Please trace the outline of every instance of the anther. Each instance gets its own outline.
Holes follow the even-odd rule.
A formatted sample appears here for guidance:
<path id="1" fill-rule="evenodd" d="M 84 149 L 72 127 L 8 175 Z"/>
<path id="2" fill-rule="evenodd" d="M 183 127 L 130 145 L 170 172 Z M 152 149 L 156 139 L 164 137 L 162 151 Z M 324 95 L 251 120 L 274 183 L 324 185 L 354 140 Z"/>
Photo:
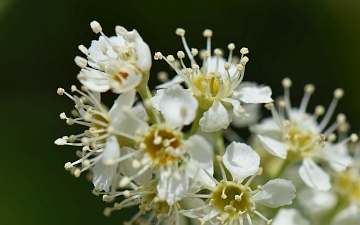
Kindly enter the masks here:
<path id="1" fill-rule="evenodd" d="M 93 189 L 92 192 L 93 195 L 98 196 L 100 195 L 100 190 L 98 189 Z"/>
<path id="2" fill-rule="evenodd" d="M 83 45 L 79 45 L 78 48 L 83 54 L 88 55 L 89 55 L 88 49 Z"/>
<path id="3" fill-rule="evenodd" d="M 323 115 L 325 111 L 325 108 L 321 105 L 317 105 L 319 106 L 316 106 L 315 110 L 315 114 L 319 116 Z"/>
<path id="4" fill-rule="evenodd" d="M 104 216 L 109 217 L 111 215 L 112 209 L 110 207 L 106 207 L 103 212 Z"/>
<path id="5" fill-rule="evenodd" d="M 191 48 L 191 54 L 194 56 L 198 55 L 199 51 L 195 48 Z"/>
<path id="6" fill-rule="evenodd" d="M 132 163 L 132 167 L 135 169 L 139 169 L 141 166 L 141 162 L 139 160 L 135 159 Z"/>
<path id="7" fill-rule="evenodd" d="M 240 49 L 240 53 L 244 55 L 244 54 L 248 54 L 249 52 L 248 48 L 244 47 Z"/>
<path id="8" fill-rule="evenodd" d="M 161 52 L 156 52 L 154 56 L 154 59 L 156 60 L 160 60 L 164 57 L 163 56 Z"/>
<path id="9" fill-rule="evenodd" d="M 217 56 L 222 56 L 222 51 L 220 49 L 216 48 L 215 50 L 214 48 L 214 54 Z"/>
<path id="10" fill-rule="evenodd" d="M 217 154 L 216 159 L 219 161 L 217 162 L 222 162 L 223 159 L 222 156 L 218 155 Z"/>
<path id="11" fill-rule="evenodd" d="M 333 133 L 331 134 L 327 137 L 327 139 L 329 142 L 334 142 L 336 139 L 336 134 Z"/>
<path id="12" fill-rule="evenodd" d="M 175 32 L 176 34 L 176 35 L 180 36 L 184 36 L 185 34 L 185 30 L 181 28 L 177 28 Z"/>
<path id="13" fill-rule="evenodd" d="M 334 93 L 334 97 L 338 99 L 342 98 L 344 94 L 344 93 L 343 89 L 339 88 L 335 89 Z"/>
<path id="14" fill-rule="evenodd" d="M 231 44 L 227 44 L 229 45 L 227 46 L 230 51 L 233 51 L 235 48 L 235 44 L 233 43 L 229 43 Z"/>
<path id="15" fill-rule="evenodd" d="M 185 58 L 185 53 L 182 51 L 178 51 L 177 53 L 177 57 L 180 59 Z"/>
<path id="16" fill-rule="evenodd" d="M 249 58 L 245 56 L 240 60 L 240 64 L 245 65 L 246 65 L 246 64 L 249 60 Z"/>
<path id="17" fill-rule="evenodd" d="M 350 140 L 353 142 L 357 142 L 358 140 L 358 135 L 354 133 L 352 135 L 351 133 Z"/>
<path id="18" fill-rule="evenodd" d="M 258 185 L 257 188 L 257 190 L 262 191 L 263 190 L 263 186 L 262 185 Z"/>
<path id="19" fill-rule="evenodd" d="M 313 93 L 315 90 L 315 86 L 312 84 L 307 84 L 306 86 L 305 84 L 304 91 L 309 94 L 313 94 Z"/>
<path id="20" fill-rule="evenodd" d="M 268 103 L 264 105 L 267 110 L 271 110 L 273 107 L 273 103 Z"/>
<path id="21" fill-rule="evenodd" d="M 102 27 L 101 26 L 98 22 L 94 20 L 94 22 L 93 20 L 90 24 L 91 28 L 93 31 L 93 32 L 97 34 L 98 33 L 101 31 L 102 31 Z"/>
<path id="22" fill-rule="evenodd" d="M 102 198 L 104 202 L 107 202 L 111 200 L 111 199 L 110 195 L 103 195 L 103 198 Z"/>
<path id="23" fill-rule="evenodd" d="M 66 170 L 70 171 L 73 167 L 72 163 L 71 162 L 67 162 L 64 166 L 65 170 Z"/>
<path id="24" fill-rule="evenodd" d="M 174 56 L 173 55 L 169 55 L 166 57 L 169 62 L 174 62 L 175 60 Z"/>
<path id="25" fill-rule="evenodd" d="M 284 135 L 284 139 L 288 141 L 289 139 L 290 141 L 291 135 L 287 134 L 286 134 Z"/>
<path id="26" fill-rule="evenodd" d="M 125 176 L 124 176 L 119 183 L 119 185 L 121 188 L 126 186 L 129 185 L 131 181 L 129 177 Z"/>
<path id="27" fill-rule="evenodd" d="M 244 69 L 244 66 L 241 64 L 236 64 L 236 68 L 239 72 L 240 71 Z"/>
<path id="28" fill-rule="evenodd" d="M 337 116 L 336 121 L 340 124 L 344 123 L 345 121 L 346 123 L 346 118 L 345 114 L 341 113 L 340 112 Z"/>
<path id="29" fill-rule="evenodd" d="M 90 165 L 90 161 L 87 159 L 82 162 L 82 167 L 86 167 Z"/>
<path id="30" fill-rule="evenodd" d="M 267 225 L 270 225 L 272 223 L 273 219 L 271 219 L 267 221 Z"/>
<path id="31" fill-rule="evenodd" d="M 118 203 L 114 203 L 114 206 L 115 210 L 121 210 L 122 209 L 122 205 Z"/>
<path id="32" fill-rule="evenodd" d="M 168 80 L 168 73 L 164 71 L 160 71 L 157 75 L 157 79 L 162 82 L 164 82 Z"/>
<path id="33" fill-rule="evenodd" d="M 73 92 L 77 91 L 77 87 L 74 85 L 72 85 L 71 88 L 71 92 Z"/>
<path id="34" fill-rule="evenodd" d="M 107 54 L 108 49 L 106 45 L 102 45 L 101 48 L 102 54 L 105 55 Z M 116 51 L 115 50 L 115 52 L 116 52 Z"/>
<path id="35" fill-rule="evenodd" d="M 259 167 L 259 169 L 257 173 L 258 176 L 261 176 L 263 172 L 263 168 L 261 167 Z"/>
<path id="36" fill-rule="evenodd" d="M 66 115 L 63 111 L 60 115 L 60 119 L 64 120 L 67 119 Z"/>
<path id="37" fill-rule="evenodd" d="M 56 139 L 54 143 L 57 145 L 62 146 L 60 145 L 65 145 L 67 142 L 65 139 L 59 138 L 57 140 Z"/>
<path id="38" fill-rule="evenodd" d="M 227 61 L 224 65 L 224 69 L 227 70 L 229 70 L 231 66 L 232 65 L 228 62 Z"/>
<path id="39" fill-rule="evenodd" d="M 80 176 L 81 172 L 79 168 L 77 168 L 74 172 L 74 176 L 77 178 Z"/>
<path id="40" fill-rule="evenodd" d="M 208 29 L 205 29 L 203 32 L 203 36 L 206 37 L 211 37 L 213 34 L 212 30 Z"/>
<path id="41" fill-rule="evenodd" d="M 290 78 L 286 77 L 288 78 L 284 78 L 282 81 L 282 84 L 284 88 L 290 88 L 292 86 L 292 82 Z"/>
<path id="42" fill-rule="evenodd" d="M 58 88 L 57 91 L 58 96 L 59 95 L 63 95 L 65 92 L 66 91 L 62 88 Z"/>
<path id="43" fill-rule="evenodd" d="M 124 27 L 117 25 L 115 28 L 115 33 L 118 35 L 122 36 L 126 36 L 127 35 L 127 31 Z"/>
<path id="44" fill-rule="evenodd" d="M 222 218 L 218 216 L 217 218 L 216 216 L 216 221 L 220 223 L 224 222 L 223 221 L 223 219 Z"/>
<path id="45" fill-rule="evenodd" d="M 235 195 L 235 200 L 239 202 L 240 202 L 242 198 L 241 197 L 240 195 Z"/>
<path id="46" fill-rule="evenodd" d="M 127 198 L 131 197 L 131 192 L 129 190 L 125 190 L 123 193 L 123 195 L 126 199 Z"/>

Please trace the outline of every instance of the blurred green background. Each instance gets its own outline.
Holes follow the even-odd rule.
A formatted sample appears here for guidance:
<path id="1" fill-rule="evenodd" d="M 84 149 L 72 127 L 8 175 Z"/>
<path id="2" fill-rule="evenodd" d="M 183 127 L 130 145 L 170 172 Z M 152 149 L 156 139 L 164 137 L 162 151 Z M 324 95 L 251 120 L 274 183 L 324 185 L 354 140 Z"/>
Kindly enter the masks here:
<path id="1" fill-rule="evenodd" d="M 308 83 L 316 84 L 317 89 L 308 108 L 311 112 L 316 104 L 322 104 L 327 107 L 332 97 L 333 90 L 338 87 L 345 88 L 345 97 L 341 101 L 337 111 L 346 113 L 353 132 L 358 132 L 360 123 L 359 115 L 360 107 L 359 97 L 360 73 L 360 2 L 356 0 L 237 0 L 231 1 L 209 0 L 205 2 L 195 1 L 117 1 L 65 0 L 58 1 L 0 0 L 0 71 L 1 75 L 0 102 L 1 143 L 0 172 L 0 224 L 120 224 L 123 219 L 129 218 L 133 214 L 128 210 L 113 213 L 109 218 L 103 216 L 102 212 L 106 205 L 101 198 L 91 194 L 92 184 L 86 181 L 85 176 L 76 179 L 63 169 L 64 162 L 76 160 L 75 152 L 76 148 L 55 146 L 53 142 L 56 138 L 78 132 L 81 128 L 67 125 L 59 119 L 59 114 L 64 111 L 69 113 L 74 104 L 69 99 L 56 95 L 56 89 L 61 86 L 69 91 L 71 84 L 79 84 L 76 79 L 79 69 L 73 61 L 74 57 L 81 54 L 76 48 L 80 44 L 90 47 L 90 41 L 99 37 L 91 31 L 89 24 L 93 19 L 99 21 L 108 37 L 114 35 L 114 25 L 122 25 L 129 30 L 136 28 L 153 52 L 160 51 L 167 56 L 183 49 L 180 39 L 174 32 L 177 27 L 184 27 L 189 45 L 200 49 L 205 47 L 205 40 L 202 35 L 204 28 L 210 28 L 214 32 L 212 46 L 225 49 L 228 43 L 233 42 L 239 48 L 246 45 L 250 51 L 245 79 L 272 86 L 274 96 L 282 94 L 281 79 L 287 76 L 293 80 L 292 95 L 293 105 L 298 105 L 301 99 L 304 85 Z M 168 66 L 162 61 L 153 62 L 151 86 L 157 83 L 155 74 L 161 70 L 167 70 Z M 109 95 L 107 102 L 111 103 L 115 97 Z"/>

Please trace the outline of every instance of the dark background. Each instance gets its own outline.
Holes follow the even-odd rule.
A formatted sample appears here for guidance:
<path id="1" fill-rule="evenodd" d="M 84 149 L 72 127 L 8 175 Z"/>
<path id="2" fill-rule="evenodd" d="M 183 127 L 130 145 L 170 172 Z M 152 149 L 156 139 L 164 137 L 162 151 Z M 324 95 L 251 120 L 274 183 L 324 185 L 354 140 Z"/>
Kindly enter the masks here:
<path id="1" fill-rule="evenodd" d="M 315 105 L 322 104 L 327 107 L 332 97 L 333 90 L 339 86 L 345 89 L 345 97 L 341 100 L 337 112 L 345 112 L 354 132 L 358 132 L 360 121 L 358 115 L 360 111 L 359 95 L 360 5 L 357 0 L 246 0 L 222 1 L 218 0 L 198 1 L 117 1 L 64 0 L 58 1 L 0 0 L 0 97 L 0 141 L 1 145 L 0 152 L 0 224 L 90 224 L 101 223 L 120 224 L 124 218 L 129 218 L 133 213 L 128 210 L 113 213 L 108 219 L 101 214 L 106 205 L 100 197 L 96 197 L 91 194 L 92 184 L 86 181 L 85 176 L 76 179 L 63 169 L 64 162 L 76 160 L 75 152 L 76 148 L 55 146 L 53 142 L 56 138 L 78 132 L 82 129 L 76 126 L 70 127 L 59 119 L 59 114 L 64 111 L 69 114 L 73 104 L 69 99 L 56 95 L 56 89 L 61 86 L 69 91 L 71 84 L 79 84 L 76 79 L 79 69 L 73 61 L 74 57 L 81 54 L 76 48 L 80 44 L 90 47 L 90 41 L 99 37 L 91 31 L 89 24 L 93 19 L 99 21 L 108 37 L 114 35 L 114 25 L 121 25 L 130 30 L 135 28 L 149 45 L 152 52 L 160 51 L 164 54 L 175 54 L 179 50 L 183 50 L 180 38 L 175 35 L 175 29 L 180 26 L 186 30 L 186 37 L 190 47 L 205 48 L 205 40 L 202 35 L 204 28 L 213 29 L 212 47 L 226 48 L 227 44 L 231 42 L 235 43 L 237 52 L 243 46 L 248 47 L 250 61 L 246 68 L 245 79 L 272 86 L 274 97 L 282 94 L 281 79 L 287 76 L 293 80 L 292 95 L 293 105 L 298 105 L 301 99 L 304 85 L 308 83 L 316 84 L 317 89 L 310 102 L 309 111 L 313 111 Z M 152 69 L 151 86 L 157 83 L 155 74 L 161 70 L 167 70 L 168 66 L 162 61 L 154 61 Z M 110 104 L 115 96 L 109 95 L 106 101 Z"/>

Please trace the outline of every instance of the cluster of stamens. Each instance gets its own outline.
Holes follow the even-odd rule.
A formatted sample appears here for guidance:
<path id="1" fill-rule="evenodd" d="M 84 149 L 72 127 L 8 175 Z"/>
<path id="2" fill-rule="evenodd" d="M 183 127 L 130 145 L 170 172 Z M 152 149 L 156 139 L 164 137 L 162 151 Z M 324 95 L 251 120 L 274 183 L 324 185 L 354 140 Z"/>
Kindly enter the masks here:
<path id="1" fill-rule="evenodd" d="M 205 30 L 203 34 L 207 39 L 207 44 L 206 49 L 199 54 L 203 61 L 202 68 L 197 64 L 194 58 L 200 52 L 195 48 L 189 48 L 185 39 L 185 30 L 178 28 L 175 33 L 181 37 L 185 50 L 186 54 L 180 50 L 177 54 L 180 64 L 173 55 L 163 56 L 161 52 L 156 52 L 154 58 L 155 60 L 164 59 L 177 73 L 185 82 L 187 86 L 191 89 L 195 97 L 202 99 L 202 101 L 210 101 L 210 103 L 200 103 L 200 106 L 206 109 L 211 106 L 212 101 L 231 96 L 235 88 L 240 84 L 243 79 L 245 70 L 245 66 L 249 59 L 244 55 L 248 53 L 248 48 L 243 48 L 240 50 L 241 56 L 237 65 L 231 64 L 233 61 L 233 51 L 236 46 L 232 43 L 227 46 L 230 52 L 227 62 L 222 58 L 223 52 L 219 49 L 215 49 L 213 58 L 211 55 L 211 42 L 212 30 Z M 187 68 L 183 60 L 187 54 L 190 60 L 191 66 Z"/>

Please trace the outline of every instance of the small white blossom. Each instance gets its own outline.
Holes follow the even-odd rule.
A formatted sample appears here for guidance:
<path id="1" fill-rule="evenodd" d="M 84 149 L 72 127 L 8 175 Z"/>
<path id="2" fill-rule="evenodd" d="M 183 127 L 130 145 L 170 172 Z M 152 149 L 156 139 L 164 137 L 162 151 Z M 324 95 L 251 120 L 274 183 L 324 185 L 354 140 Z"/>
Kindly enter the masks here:
<path id="1" fill-rule="evenodd" d="M 245 47 L 241 51 L 241 56 L 239 64 L 232 64 L 232 55 L 235 47 L 233 43 L 228 46 L 230 52 L 227 62 L 222 56 L 222 52 L 218 49 L 213 50 L 215 55 L 211 56 L 211 40 L 212 32 L 208 30 L 203 34 L 207 39 L 207 48 L 201 55 L 203 63 L 200 68 L 193 57 L 199 52 L 195 49 L 190 50 L 186 42 L 183 29 L 178 29 L 177 34 L 181 36 L 186 53 L 191 63 L 190 67 L 186 67 L 183 61 L 185 53 L 181 51 L 177 53 L 181 64 L 180 68 L 177 67 L 173 56 L 164 57 L 160 52 L 155 54 L 155 59 L 163 59 L 173 67 L 178 75 L 170 81 L 158 86 L 158 88 L 167 88 L 178 83 L 184 82 L 189 88 L 198 101 L 200 107 L 204 113 L 199 122 L 202 131 L 211 132 L 227 128 L 232 121 L 234 117 L 243 118 L 249 116 L 240 105 L 240 102 L 249 103 L 268 103 L 273 101 L 271 98 L 271 89 L 267 86 L 258 86 L 254 84 L 240 84 L 244 78 L 245 66 L 248 61 L 248 57 L 244 56 L 249 52 Z M 228 110 L 232 108 L 232 113 Z"/>
<path id="2" fill-rule="evenodd" d="M 257 210 L 256 204 L 260 204 L 272 208 L 290 204 L 295 196 L 295 188 L 291 181 L 280 179 L 271 180 L 264 185 L 253 191 L 249 186 L 254 177 L 262 172 L 262 168 L 259 168 L 260 158 L 258 154 L 249 146 L 245 144 L 233 142 L 227 147 L 226 152 L 223 157 L 218 156 L 223 180 L 219 182 L 214 178 L 210 177 L 212 182 L 204 187 L 210 190 L 210 194 L 206 195 L 199 194 L 199 197 L 208 198 L 209 202 L 208 207 L 211 207 L 211 211 L 206 215 L 199 219 L 201 223 L 211 220 L 222 221 L 223 224 L 233 225 L 234 224 L 243 224 L 245 220 L 252 225 L 251 215 L 255 214 L 270 224 L 272 220 L 268 219 Z M 227 179 L 222 163 L 223 163 L 232 176 L 232 180 Z M 245 184 L 241 184 L 247 177 L 248 179 Z M 193 197 L 198 197 L 195 193 Z M 206 175 L 211 176 L 208 172 Z"/>
<path id="3" fill-rule="evenodd" d="M 86 55 L 88 60 L 86 60 L 80 57 L 76 57 L 75 61 L 78 66 L 82 68 L 78 76 L 79 81 L 93 91 L 104 92 L 110 89 L 116 93 L 123 93 L 128 91 L 137 87 L 143 79 L 144 74 L 149 72 L 151 65 L 151 55 L 149 47 L 142 39 L 136 30 L 128 31 L 124 28 L 118 25 L 115 29 L 117 36 L 108 37 L 99 29 L 100 25 L 94 20 L 91 25 L 95 33 L 100 33 L 101 35 L 98 40 L 93 40 L 89 49 L 87 49 L 82 45 L 78 48 Z M 98 25 L 94 29 L 94 24 Z M 90 67 L 86 67 L 88 63 Z"/>
<path id="4" fill-rule="evenodd" d="M 253 126 L 251 130 L 257 134 L 258 139 L 266 150 L 270 153 L 278 157 L 292 161 L 302 161 L 299 171 L 300 176 L 307 185 L 318 190 L 329 190 L 331 186 L 330 181 L 330 176 L 313 160 L 321 158 L 329 161 L 331 166 L 337 171 L 344 170 L 351 160 L 347 152 L 339 149 L 344 148 L 343 145 L 351 139 L 350 137 L 336 144 L 325 141 L 338 127 L 344 123 L 346 119 L 343 114 L 339 114 L 336 122 L 325 130 L 326 127 L 334 111 L 338 101 L 343 95 L 342 89 L 335 89 L 334 96 L 328 110 L 319 124 L 317 122 L 317 118 L 324 114 L 324 109 L 318 106 L 313 115 L 306 113 L 307 105 L 311 95 L 314 91 L 314 86 L 310 84 L 305 86 L 305 94 L 302 100 L 299 108 L 292 108 L 290 100 L 290 91 L 291 81 L 288 77 L 283 80 L 284 92 L 284 99 L 279 101 L 279 107 L 278 111 L 272 103 L 265 106 L 272 112 L 272 118 L 266 118 L 258 125 Z"/>

